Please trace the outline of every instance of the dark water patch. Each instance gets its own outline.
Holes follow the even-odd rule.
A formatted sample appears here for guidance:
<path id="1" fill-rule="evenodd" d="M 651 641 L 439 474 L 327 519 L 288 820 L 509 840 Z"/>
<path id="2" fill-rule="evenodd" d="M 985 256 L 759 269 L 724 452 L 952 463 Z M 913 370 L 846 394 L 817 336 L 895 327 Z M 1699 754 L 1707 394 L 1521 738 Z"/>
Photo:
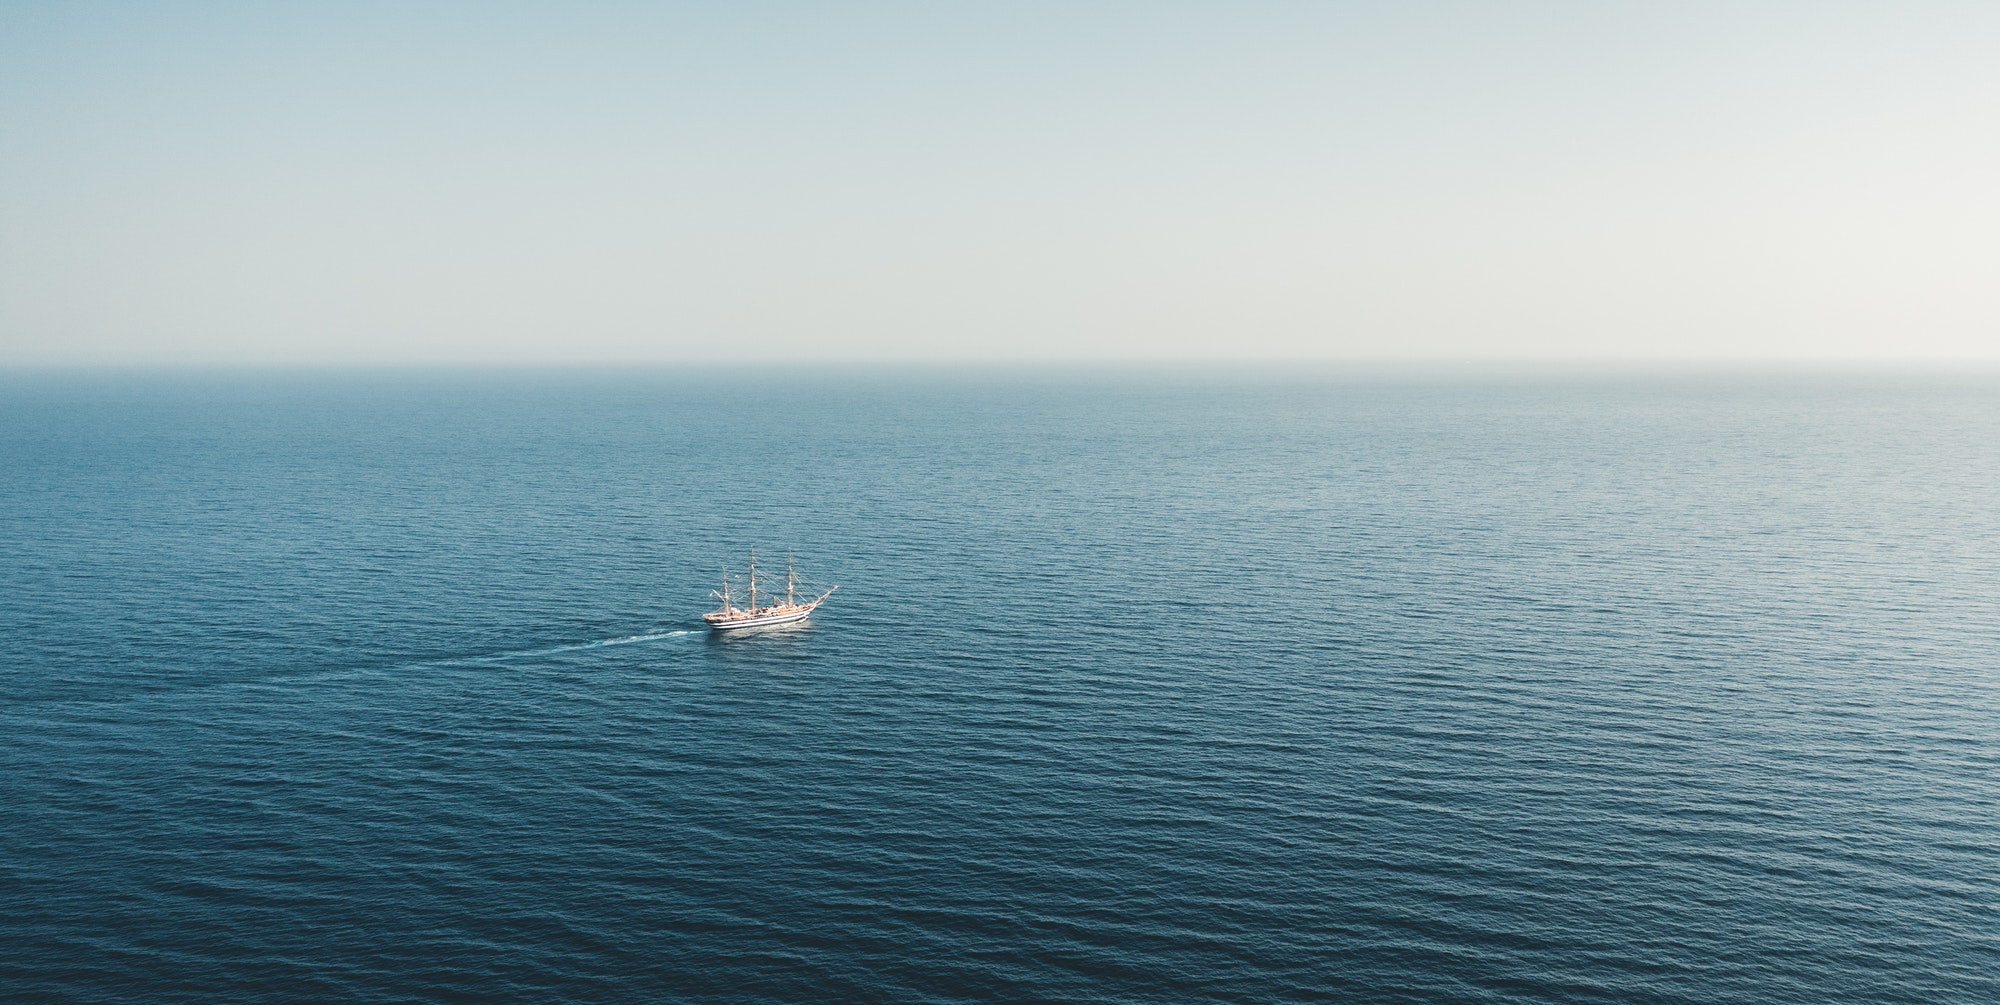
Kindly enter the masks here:
<path id="1" fill-rule="evenodd" d="M 8 385 L 0 403 L 0 996 L 65 1001 L 1072 1001 L 1987 1001 L 2000 996 L 2000 689 L 2000 387 L 1975 381 L 1839 378 L 1430 381 L 788 377 L 699 374 L 620 378 L 230 379 Z M 716 564 L 754 543 L 842 586 L 810 626 L 731 638 L 695 631 Z"/>

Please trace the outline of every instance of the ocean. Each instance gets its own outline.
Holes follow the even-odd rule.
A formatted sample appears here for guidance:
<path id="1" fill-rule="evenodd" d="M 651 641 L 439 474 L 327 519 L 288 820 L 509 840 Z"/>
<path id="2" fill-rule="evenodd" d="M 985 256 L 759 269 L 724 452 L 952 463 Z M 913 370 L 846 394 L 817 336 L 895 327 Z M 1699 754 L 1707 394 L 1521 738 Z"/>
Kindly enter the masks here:
<path id="1" fill-rule="evenodd" d="M 1931 373 L 1156 369 L 872 370 L 795 368 L 560 372 L 16 373 L 0 376 L 0 998 L 12 1002 L 2000 1002 L 2000 375 Z M 801 574 L 839 590 L 803 627 L 716 637 L 701 628 L 725 562 L 739 583 L 752 547 L 767 578 L 793 553 Z"/>

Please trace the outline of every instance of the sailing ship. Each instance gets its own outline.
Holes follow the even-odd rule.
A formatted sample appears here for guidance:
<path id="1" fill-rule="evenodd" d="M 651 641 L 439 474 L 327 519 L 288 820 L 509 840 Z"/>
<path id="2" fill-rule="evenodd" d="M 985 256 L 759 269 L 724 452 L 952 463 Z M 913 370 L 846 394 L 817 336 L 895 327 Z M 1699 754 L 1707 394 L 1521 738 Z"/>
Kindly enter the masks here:
<path id="1" fill-rule="evenodd" d="M 758 592 L 754 550 L 751 550 L 749 564 L 749 595 L 747 608 L 735 607 L 727 568 L 723 568 L 721 589 L 710 594 L 721 601 L 721 608 L 703 615 L 703 619 L 713 631 L 722 631 L 779 625 L 804 619 L 839 587 L 833 587 L 811 600 L 801 603 L 796 600 L 797 581 L 789 552 L 787 558 L 787 574 L 783 602 L 776 602 L 775 594 L 767 594 L 774 602 L 762 607 L 758 606 Z"/>

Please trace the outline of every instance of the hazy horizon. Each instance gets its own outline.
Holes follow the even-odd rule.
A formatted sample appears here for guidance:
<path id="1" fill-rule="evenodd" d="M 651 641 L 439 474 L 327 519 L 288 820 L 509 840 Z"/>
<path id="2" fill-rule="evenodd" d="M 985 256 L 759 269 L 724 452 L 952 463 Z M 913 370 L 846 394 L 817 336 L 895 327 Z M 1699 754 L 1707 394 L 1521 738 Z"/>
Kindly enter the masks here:
<path id="1" fill-rule="evenodd" d="M 1986 365 L 2000 358 L 2000 122 L 2000 8 L 1966 3 L 1873 6 L 1776 2 L 1609 10 L 1586 4 L 1141 5 L 593 7 L 355 6 L 310 10 L 242 5 L 14 5 L 0 17 L 0 370 L 84 367 L 522 367 L 756 363 L 1260 363 L 1571 365 Z"/>

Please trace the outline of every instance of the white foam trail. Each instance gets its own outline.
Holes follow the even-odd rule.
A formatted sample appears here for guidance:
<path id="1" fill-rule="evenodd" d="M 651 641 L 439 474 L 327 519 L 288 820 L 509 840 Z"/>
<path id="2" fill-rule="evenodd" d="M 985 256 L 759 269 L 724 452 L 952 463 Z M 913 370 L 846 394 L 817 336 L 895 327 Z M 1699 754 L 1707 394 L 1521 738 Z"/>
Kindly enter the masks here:
<path id="1" fill-rule="evenodd" d="M 651 641 L 672 637 L 694 634 L 694 630 L 674 630 L 671 631 L 636 635 L 618 638 L 602 640 L 573 647 L 571 648 L 591 648 Z"/>
<path id="2" fill-rule="evenodd" d="M 285 686 L 324 680 L 333 680 L 448 666 L 477 666 L 602 647 L 630 644 L 698 634 L 703 630 L 688 629 L 651 633 L 529 650 L 417 660 L 383 666 L 357 667 L 285 676 L 216 681 L 158 693 L 167 697 L 218 688 L 232 688 Z M 150 697 L 153 693 L 135 693 L 77 700 L 88 702 L 124 702 Z"/>
<path id="3" fill-rule="evenodd" d="M 603 647 L 639 643 L 686 635 L 695 634 L 695 630 L 675 630 L 663 632 L 651 633 L 558 646 L 535 650 L 506 654 L 488 659 L 507 658 L 521 658 L 550 655 L 566 652 L 585 650 Z"/>

